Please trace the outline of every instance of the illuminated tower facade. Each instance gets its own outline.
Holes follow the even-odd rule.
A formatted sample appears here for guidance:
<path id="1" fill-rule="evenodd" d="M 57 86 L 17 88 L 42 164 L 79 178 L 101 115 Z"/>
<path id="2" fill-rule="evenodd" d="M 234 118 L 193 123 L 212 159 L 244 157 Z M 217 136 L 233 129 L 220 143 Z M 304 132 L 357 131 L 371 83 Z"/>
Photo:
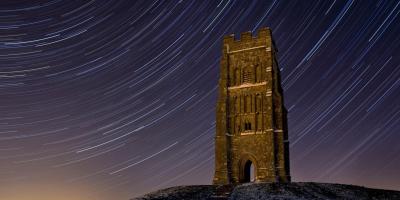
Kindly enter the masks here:
<path id="1" fill-rule="evenodd" d="M 253 181 L 258 182 L 290 182 L 289 155 L 289 148 L 287 122 L 287 113 L 283 101 L 283 92 L 280 82 L 280 73 L 276 56 L 277 49 L 272 38 L 271 30 L 267 28 L 261 28 L 255 37 L 249 32 L 242 33 L 239 40 L 235 40 L 234 35 L 225 36 L 223 42 L 223 50 L 220 65 L 219 94 L 217 103 L 216 116 L 215 159 L 215 172 L 213 184 L 233 184 Z"/>

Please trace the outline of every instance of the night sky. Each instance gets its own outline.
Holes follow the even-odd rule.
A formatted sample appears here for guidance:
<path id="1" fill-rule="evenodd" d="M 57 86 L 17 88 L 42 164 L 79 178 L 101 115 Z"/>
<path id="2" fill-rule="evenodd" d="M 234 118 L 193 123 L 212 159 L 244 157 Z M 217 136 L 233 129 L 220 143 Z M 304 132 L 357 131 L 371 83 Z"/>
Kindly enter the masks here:
<path id="1" fill-rule="evenodd" d="M 15 200 L 95 200 L 126 199 L 161 188 L 177 185 L 196 184 L 210 184 L 214 173 L 215 109 L 223 35 L 255 30 L 266 26 L 271 28 L 277 46 L 286 106 L 288 110 L 291 170 L 293 181 L 309 181 L 341 183 L 400 190 L 400 2 L 388 0 L 374 1 L 236 1 L 232 0 L 210 1 L 133 1 L 129 0 L 109 1 L 61 1 L 0 0 L 0 199 Z"/>

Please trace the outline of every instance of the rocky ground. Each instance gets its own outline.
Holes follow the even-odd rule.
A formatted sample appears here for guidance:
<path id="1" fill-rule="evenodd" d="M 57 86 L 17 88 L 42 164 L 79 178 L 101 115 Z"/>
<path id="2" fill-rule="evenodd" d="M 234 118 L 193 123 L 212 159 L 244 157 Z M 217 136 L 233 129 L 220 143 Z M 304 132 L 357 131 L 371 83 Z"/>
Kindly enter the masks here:
<path id="1" fill-rule="evenodd" d="M 270 200 L 290 200 L 323 199 L 330 199 L 367 200 L 384 199 L 391 200 L 400 199 L 400 191 L 395 191 L 378 189 L 374 189 L 357 186 L 340 184 L 318 183 L 306 182 L 308 183 L 249 183 L 236 186 L 226 185 L 223 186 L 209 185 L 181 186 L 169 188 L 153 192 L 134 199 L 137 200 L 173 200 L 177 199 L 182 200 L 200 199 L 213 200 L 259 200 L 263 199 Z"/>

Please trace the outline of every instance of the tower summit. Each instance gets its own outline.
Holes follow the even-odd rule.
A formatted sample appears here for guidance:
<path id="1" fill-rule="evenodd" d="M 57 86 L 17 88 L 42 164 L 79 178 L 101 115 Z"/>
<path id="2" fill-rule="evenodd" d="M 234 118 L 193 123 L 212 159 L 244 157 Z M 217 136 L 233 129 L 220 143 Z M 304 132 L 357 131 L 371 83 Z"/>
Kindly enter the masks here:
<path id="1" fill-rule="evenodd" d="M 277 60 L 275 55 L 277 51 L 272 38 L 271 29 L 262 27 L 254 38 L 250 32 L 241 33 L 239 40 L 235 40 L 233 35 L 225 36 L 223 42 L 223 50 L 220 65 L 219 94 L 217 103 L 216 116 L 215 159 L 215 172 L 213 184 L 219 184 L 240 183 L 253 181 L 258 182 L 290 182 L 289 155 L 289 148 L 287 124 L 287 112 L 283 103 L 283 93 L 280 82 L 280 74 Z"/>

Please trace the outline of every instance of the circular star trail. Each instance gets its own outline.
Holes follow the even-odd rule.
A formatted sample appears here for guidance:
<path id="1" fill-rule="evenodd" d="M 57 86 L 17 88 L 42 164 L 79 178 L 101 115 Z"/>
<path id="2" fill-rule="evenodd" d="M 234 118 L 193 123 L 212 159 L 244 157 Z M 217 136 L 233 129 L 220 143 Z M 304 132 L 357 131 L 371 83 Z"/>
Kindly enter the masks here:
<path id="1" fill-rule="evenodd" d="M 271 27 L 277 47 L 286 107 L 289 112 L 289 131 L 291 170 L 294 181 L 336 182 L 400 190 L 400 145 L 400 48 L 400 3 L 395 1 L 241 1 L 237 0 L 203 1 L 60 1 L 0 1 L 0 198 L 13 200 L 36 196 L 63 199 L 127 199 L 150 191 L 175 185 L 194 184 L 210 184 L 214 170 L 215 110 L 222 40 L 223 35 L 256 30 L 261 27 Z"/>

